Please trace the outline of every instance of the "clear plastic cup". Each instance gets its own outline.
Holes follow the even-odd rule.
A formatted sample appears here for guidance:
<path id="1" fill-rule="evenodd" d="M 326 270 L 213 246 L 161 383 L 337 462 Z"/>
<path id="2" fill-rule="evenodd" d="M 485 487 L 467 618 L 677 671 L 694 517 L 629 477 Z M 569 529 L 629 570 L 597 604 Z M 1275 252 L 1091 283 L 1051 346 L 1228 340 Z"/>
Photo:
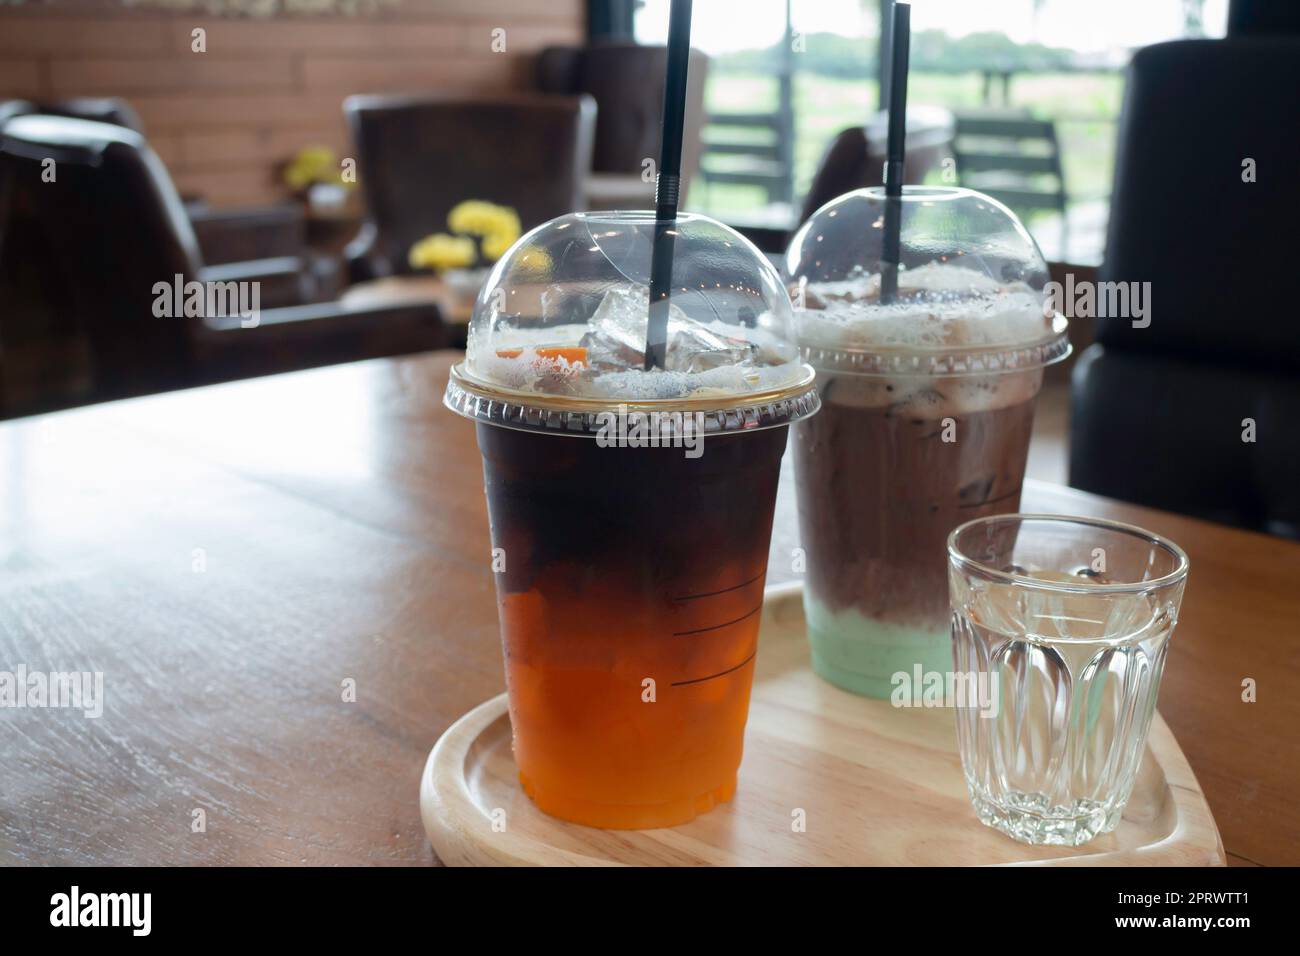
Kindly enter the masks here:
<path id="1" fill-rule="evenodd" d="M 964 189 L 908 187 L 901 201 L 901 250 L 897 298 L 881 301 L 884 189 L 864 189 L 841 196 L 818 211 L 793 238 L 788 255 L 797 339 L 806 360 L 816 369 L 823 411 L 795 428 L 793 444 L 802 544 L 807 556 L 804 600 L 814 669 L 824 678 L 853 692 L 888 698 L 905 673 L 946 671 L 950 668 L 945 542 L 953 528 L 971 518 L 1018 510 L 1036 401 L 1045 365 L 1069 354 L 1065 319 L 1043 311 L 1047 266 L 1032 239 L 1012 213 L 990 197 Z"/>
<path id="2" fill-rule="evenodd" d="M 643 360 L 654 217 L 649 213 L 599 213 L 562 216 L 523 237 L 490 275 L 471 320 L 466 361 L 454 369 L 445 398 L 449 408 L 476 421 L 489 511 L 515 756 L 523 788 L 543 811 L 568 820 L 611 829 L 677 825 L 732 797 L 742 752 L 779 467 L 789 425 L 817 410 L 812 374 L 789 339 L 790 305 L 776 271 L 746 239 L 711 219 L 683 214 L 676 226 L 666 370 L 644 371 Z"/>

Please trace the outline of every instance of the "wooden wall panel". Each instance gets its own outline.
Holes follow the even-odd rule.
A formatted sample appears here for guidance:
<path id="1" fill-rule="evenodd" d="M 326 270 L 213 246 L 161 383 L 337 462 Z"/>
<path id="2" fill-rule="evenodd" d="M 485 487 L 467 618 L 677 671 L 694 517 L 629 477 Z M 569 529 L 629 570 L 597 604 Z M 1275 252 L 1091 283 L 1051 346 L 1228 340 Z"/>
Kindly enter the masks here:
<path id="1" fill-rule="evenodd" d="M 304 145 L 323 144 L 346 156 L 350 145 L 340 106 L 347 94 L 373 92 L 496 92 L 529 88 L 532 56 L 548 44 L 581 42 L 585 31 L 583 0 L 401 0 L 368 17 L 282 16 L 268 19 L 215 16 L 202 10 L 176 12 L 114 0 L 55 0 L 43 5 L 0 6 L 0 99 L 119 95 L 126 97 L 140 114 L 149 137 L 183 194 L 202 195 L 215 205 L 248 205 L 286 198 L 274 170 Z M 206 31 L 206 53 L 191 52 L 191 31 L 198 26 Z M 493 30 L 505 28 L 506 52 L 492 51 Z"/>

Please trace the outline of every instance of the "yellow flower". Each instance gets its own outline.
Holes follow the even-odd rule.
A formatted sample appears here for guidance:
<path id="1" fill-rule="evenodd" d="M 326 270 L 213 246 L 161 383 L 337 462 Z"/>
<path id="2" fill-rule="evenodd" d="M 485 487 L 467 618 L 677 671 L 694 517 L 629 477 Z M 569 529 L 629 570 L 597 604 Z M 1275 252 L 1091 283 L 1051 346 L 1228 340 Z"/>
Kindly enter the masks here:
<path id="1" fill-rule="evenodd" d="M 487 237 L 491 236 L 504 243 L 505 249 L 520 237 L 521 228 L 517 213 L 512 209 L 479 200 L 467 200 L 452 209 L 448 216 L 448 225 L 452 232 Z"/>
<path id="2" fill-rule="evenodd" d="M 285 168 L 283 175 L 284 180 L 289 187 L 295 191 L 301 190 L 315 183 L 332 182 L 340 178 L 336 156 L 330 148 L 323 146 L 308 146 L 301 149 Z"/>
<path id="3" fill-rule="evenodd" d="M 508 238 L 507 246 L 518 240 L 522 232 L 521 225 L 518 215 L 513 209 L 506 207 L 497 207 L 496 222 L 490 233 L 504 239 Z"/>
<path id="4" fill-rule="evenodd" d="M 479 233 L 483 224 L 491 218 L 492 203 L 476 200 L 468 200 L 460 203 L 453 208 L 448 215 L 448 226 L 454 233 Z"/>
<path id="5" fill-rule="evenodd" d="M 425 268 L 441 271 L 453 268 L 465 268 L 473 265 L 476 258 L 475 244 L 472 239 L 439 233 L 424 238 L 415 243 L 408 252 L 408 262 L 413 269 Z"/>
<path id="6" fill-rule="evenodd" d="M 498 261 L 510 248 L 516 239 L 509 234 L 493 233 L 483 237 L 481 244 L 482 253 L 488 261 Z"/>

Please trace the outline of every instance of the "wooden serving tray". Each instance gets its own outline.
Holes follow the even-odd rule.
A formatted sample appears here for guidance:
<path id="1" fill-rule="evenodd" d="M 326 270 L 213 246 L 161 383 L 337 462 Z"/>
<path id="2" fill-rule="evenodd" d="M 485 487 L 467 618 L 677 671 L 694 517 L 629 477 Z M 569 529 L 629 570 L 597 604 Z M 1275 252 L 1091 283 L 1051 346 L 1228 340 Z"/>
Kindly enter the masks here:
<path id="1" fill-rule="evenodd" d="M 1197 782 L 1169 728 L 1157 713 L 1152 723 L 1145 758 L 1120 827 L 1080 848 L 1025 846 L 981 824 L 970 806 L 957 752 L 953 713 L 940 709 L 902 709 L 845 692 L 821 680 L 810 669 L 799 585 L 767 591 L 742 768 L 735 800 L 678 828 L 643 831 L 605 831 L 559 821 L 540 812 L 520 789 L 511 750 L 511 731 L 504 694 L 477 706 L 446 731 L 431 752 L 421 780 L 421 812 L 427 834 L 440 859 L 447 864 L 610 865 L 967 865 L 984 864 L 1225 865 L 1218 830 Z M 800 809 L 807 828 L 798 833 L 792 824 Z"/>

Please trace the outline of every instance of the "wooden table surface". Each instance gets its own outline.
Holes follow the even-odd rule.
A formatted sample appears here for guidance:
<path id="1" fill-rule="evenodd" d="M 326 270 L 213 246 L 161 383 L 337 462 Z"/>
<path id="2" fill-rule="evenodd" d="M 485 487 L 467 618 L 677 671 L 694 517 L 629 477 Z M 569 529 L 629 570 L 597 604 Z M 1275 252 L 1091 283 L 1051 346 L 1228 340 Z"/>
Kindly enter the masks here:
<path id="1" fill-rule="evenodd" d="M 420 824 L 417 800 L 419 774 L 433 742 L 462 712 L 503 689 L 486 517 L 473 428 L 440 406 L 452 353 L 343 366 L 100 406 L 0 425 L 0 671 L 102 671 L 105 703 L 99 719 L 66 709 L 0 709 L 0 863 L 85 864 L 343 864 L 435 861 Z M 1026 488 L 1025 509 L 1094 514 L 1132 521 L 1174 538 L 1191 554 L 1192 570 L 1159 706 L 1199 777 L 1234 863 L 1300 864 L 1300 627 L 1300 545 L 1034 483 Z M 769 582 L 787 580 L 796 530 L 789 476 L 780 495 Z M 1257 680 L 1258 702 L 1242 702 L 1244 678 Z M 342 699 L 354 681 L 355 703 Z"/>

